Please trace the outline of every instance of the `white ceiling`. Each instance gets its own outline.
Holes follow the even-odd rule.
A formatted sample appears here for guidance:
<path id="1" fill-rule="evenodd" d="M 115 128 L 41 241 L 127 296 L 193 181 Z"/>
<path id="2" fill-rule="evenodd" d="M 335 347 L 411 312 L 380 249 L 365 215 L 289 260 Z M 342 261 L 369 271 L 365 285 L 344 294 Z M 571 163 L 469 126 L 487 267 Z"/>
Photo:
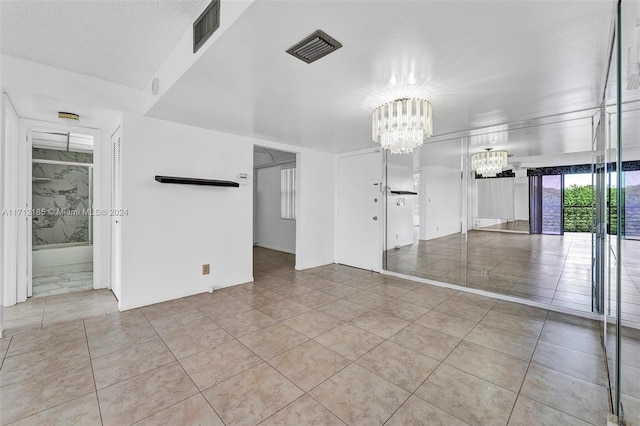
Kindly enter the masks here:
<path id="1" fill-rule="evenodd" d="M 343 152 L 371 146 L 370 115 L 373 107 L 399 97 L 418 96 L 430 99 L 435 109 L 435 135 L 511 122 L 596 106 L 601 101 L 614 1 L 536 1 L 295 1 L 263 0 L 254 3 L 149 112 L 151 116 L 194 125 L 334 152 Z M 344 47 L 312 64 L 306 64 L 285 53 L 286 49 L 317 29 L 322 29 L 342 43 Z"/>
<path id="2" fill-rule="evenodd" d="M 0 48 L 2 53 L 141 89 L 149 82 L 169 53 L 207 5 L 210 0 L 165 0 L 121 1 L 111 0 L 89 1 L 10 1 L 4 0 L 0 2 L 1 12 Z"/>

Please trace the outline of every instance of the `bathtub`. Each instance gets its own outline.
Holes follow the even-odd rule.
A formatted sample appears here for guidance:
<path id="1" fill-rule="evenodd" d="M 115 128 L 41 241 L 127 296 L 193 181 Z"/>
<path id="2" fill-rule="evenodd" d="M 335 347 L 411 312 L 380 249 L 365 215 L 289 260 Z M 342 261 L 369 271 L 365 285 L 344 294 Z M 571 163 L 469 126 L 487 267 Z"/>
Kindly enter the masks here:
<path id="1" fill-rule="evenodd" d="M 33 276 L 59 272 L 90 272 L 93 268 L 93 245 L 86 243 L 66 243 L 64 244 L 53 244 L 33 247 L 32 258 L 32 262 Z"/>

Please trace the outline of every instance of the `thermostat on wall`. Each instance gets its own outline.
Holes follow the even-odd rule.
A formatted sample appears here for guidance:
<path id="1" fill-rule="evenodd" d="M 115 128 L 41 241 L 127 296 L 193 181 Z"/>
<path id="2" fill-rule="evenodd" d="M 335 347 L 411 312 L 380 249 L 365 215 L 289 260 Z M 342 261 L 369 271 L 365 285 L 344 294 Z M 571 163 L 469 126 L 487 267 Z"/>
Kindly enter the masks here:
<path id="1" fill-rule="evenodd" d="M 239 173 L 237 177 L 238 183 L 242 186 L 244 186 L 249 185 L 250 179 L 249 175 L 246 173 Z"/>

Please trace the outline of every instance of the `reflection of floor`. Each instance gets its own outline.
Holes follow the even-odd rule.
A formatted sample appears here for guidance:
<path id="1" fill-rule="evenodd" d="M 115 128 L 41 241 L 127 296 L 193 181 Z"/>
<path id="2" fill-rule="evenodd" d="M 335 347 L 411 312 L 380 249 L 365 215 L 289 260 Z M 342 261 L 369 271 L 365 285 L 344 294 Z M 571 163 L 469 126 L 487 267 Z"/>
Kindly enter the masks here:
<path id="1" fill-rule="evenodd" d="M 620 368 L 621 384 L 620 388 L 623 407 L 625 414 L 626 425 L 640 425 L 640 330 L 623 327 L 621 334 Z M 611 377 L 612 388 L 615 388 L 615 361 L 615 327 L 610 324 L 607 339 L 607 356 L 609 364 L 609 373 Z"/>
<path id="2" fill-rule="evenodd" d="M 39 297 L 50 296 L 85 290 L 89 290 L 93 288 L 93 272 L 80 271 L 78 272 L 53 272 L 40 275 L 33 277 L 33 297 Z"/>
<path id="3" fill-rule="evenodd" d="M 529 221 L 523 220 L 515 220 L 499 224 L 477 228 L 476 230 L 492 231 L 513 232 L 520 232 L 529 233 Z"/>
<path id="4" fill-rule="evenodd" d="M 0 340 L 0 360 L 2 367 L 3 422 L 10 423 L 22 419 L 29 424 L 130 424 L 146 419 L 146 424 L 240 424 L 288 425 L 319 424 L 408 425 L 412 424 L 547 425 L 606 423 L 607 401 L 606 378 L 598 322 L 333 264 L 300 272 L 293 269 L 293 256 L 264 249 L 255 248 L 254 282 L 92 319 L 81 319 Z M 69 303 L 83 293 L 47 298 L 47 303 L 63 298 Z"/>
<path id="5" fill-rule="evenodd" d="M 387 270 L 524 298 L 554 305 L 591 312 L 591 234 L 571 233 L 560 236 L 470 231 L 466 248 L 459 233 L 387 251 Z M 622 280 L 623 319 L 640 323 L 640 243 L 628 240 L 623 242 L 624 270 Z"/>

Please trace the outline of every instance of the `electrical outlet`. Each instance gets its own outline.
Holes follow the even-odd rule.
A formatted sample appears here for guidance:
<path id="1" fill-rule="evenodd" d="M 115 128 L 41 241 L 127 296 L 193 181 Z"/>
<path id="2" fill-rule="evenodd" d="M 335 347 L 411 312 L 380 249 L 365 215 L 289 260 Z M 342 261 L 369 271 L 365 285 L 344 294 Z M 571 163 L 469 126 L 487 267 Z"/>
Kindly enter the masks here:
<path id="1" fill-rule="evenodd" d="M 203 264 L 202 269 L 202 273 L 203 275 L 207 275 L 210 274 L 210 264 Z"/>

